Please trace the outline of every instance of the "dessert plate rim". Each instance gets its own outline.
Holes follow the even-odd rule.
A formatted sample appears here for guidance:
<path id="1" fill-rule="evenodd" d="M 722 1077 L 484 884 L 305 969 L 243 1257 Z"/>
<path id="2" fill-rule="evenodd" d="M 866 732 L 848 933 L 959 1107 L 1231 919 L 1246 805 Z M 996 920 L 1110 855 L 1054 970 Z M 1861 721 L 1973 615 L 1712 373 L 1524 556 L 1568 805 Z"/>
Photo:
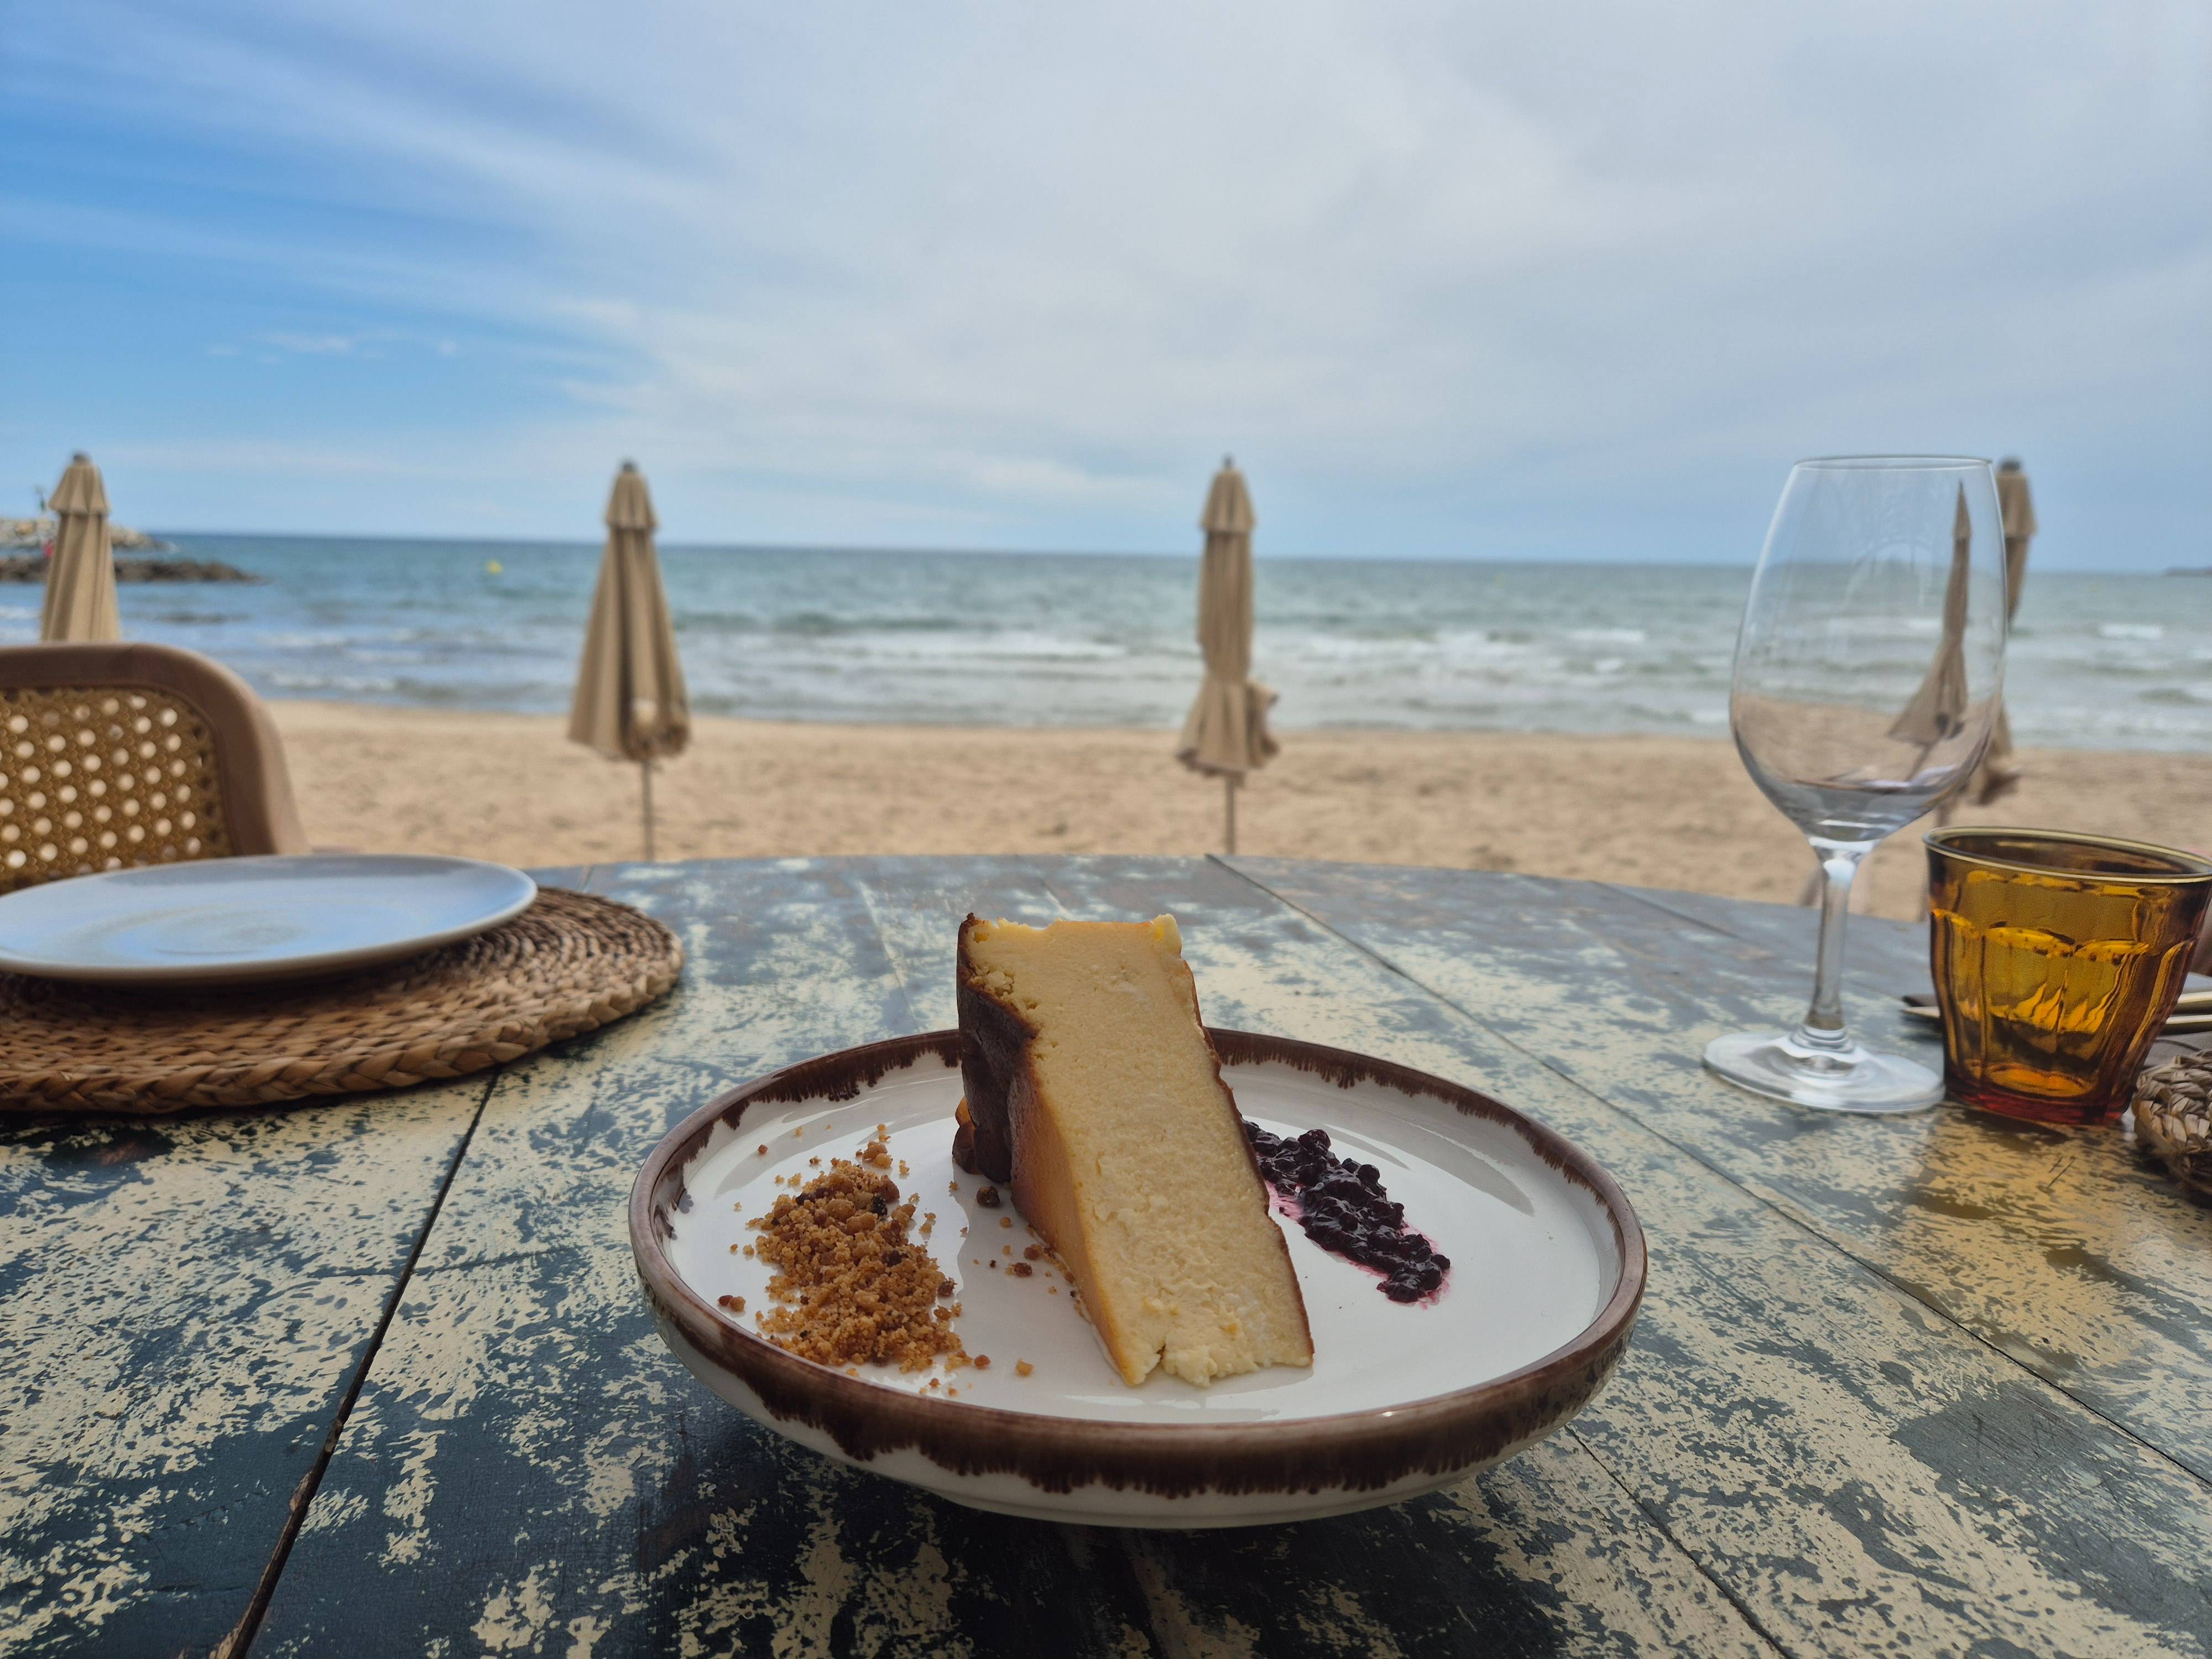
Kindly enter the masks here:
<path id="1" fill-rule="evenodd" d="M 898 1453 L 918 1452 L 954 1481 L 1016 1475 L 1036 1488 L 1039 1511 L 1093 1483 L 1175 1501 L 1214 1495 L 1371 1493 L 1381 1502 L 1444 1483 L 1546 1435 L 1588 1403 L 1625 1352 L 1646 1284 L 1647 1246 L 1633 1209 L 1613 1178 L 1580 1146 L 1480 1091 L 1396 1062 L 1297 1039 L 1208 1027 L 1225 1066 L 1279 1061 L 1347 1088 L 1364 1082 L 1436 1100 L 1511 1130 L 1556 1174 L 1589 1194 L 1611 1225 L 1619 1277 L 1597 1315 L 1566 1343 L 1515 1370 L 1442 1395 L 1328 1415 L 1238 1423 L 1130 1423 L 1026 1412 L 894 1389 L 789 1353 L 711 1304 L 684 1279 L 667 1254 L 685 1167 L 721 1123 L 736 1127 L 750 1107 L 842 1097 L 931 1058 L 957 1066 L 961 1033 L 951 1029 L 887 1039 L 805 1060 L 726 1091 L 672 1127 L 645 1161 L 632 1186 L 628 1221 L 636 1271 L 653 1311 L 704 1362 L 733 1376 L 764 1407 L 769 1425 L 810 1444 L 824 1435 L 844 1458 L 861 1467 Z"/>

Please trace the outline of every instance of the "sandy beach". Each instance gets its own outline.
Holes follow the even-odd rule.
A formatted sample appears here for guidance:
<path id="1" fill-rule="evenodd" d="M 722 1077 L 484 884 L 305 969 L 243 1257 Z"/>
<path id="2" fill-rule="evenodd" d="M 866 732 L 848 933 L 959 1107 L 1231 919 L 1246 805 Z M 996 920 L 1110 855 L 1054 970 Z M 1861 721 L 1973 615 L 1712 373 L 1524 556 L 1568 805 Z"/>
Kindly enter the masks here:
<path id="1" fill-rule="evenodd" d="M 1282 755 L 1240 795 L 1240 850 L 1249 854 L 1467 867 L 1626 882 L 1769 900 L 1794 899 L 1810 863 L 1802 839 L 1758 793 L 1725 739 L 1336 731 L 1284 733 Z M 656 775 L 662 857 L 1072 853 L 1193 855 L 1220 848 L 1220 787 L 1176 765 L 1166 732 L 854 726 L 702 719 L 689 751 Z M 527 866 L 638 858 L 638 773 L 568 744 L 557 717 L 299 702 L 274 703 L 311 840 L 319 847 L 469 854 Z M 2025 785 L 1980 820 L 2094 830 L 2186 847 L 2212 848 L 2212 756 L 2029 750 Z M 1871 860 L 1855 908 L 1906 918 L 1918 905 L 1917 830 L 1899 836 Z"/>

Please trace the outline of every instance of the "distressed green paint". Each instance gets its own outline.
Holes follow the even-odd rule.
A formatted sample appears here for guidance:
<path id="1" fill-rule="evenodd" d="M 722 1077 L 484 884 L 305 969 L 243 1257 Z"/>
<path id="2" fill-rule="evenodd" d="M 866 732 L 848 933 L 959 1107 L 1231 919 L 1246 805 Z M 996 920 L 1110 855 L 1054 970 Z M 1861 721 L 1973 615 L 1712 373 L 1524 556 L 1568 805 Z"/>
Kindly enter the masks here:
<path id="1" fill-rule="evenodd" d="M 490 1083 L 473 1079 L 293 1110 L 190 1114 L 145 1121 L 76 1119 L 0 1127 L 0 1654 L 210 1651 L 244 1620 L 461 1145 Z M 537 872 L 540 881 L 575 886 L 583 871 Z"/>
<path id="2" fill-rule="evenodd" d="M 1838 1150 L 1778 1117 L 1747 1130 L 1680 1063 L 1705 1033 L 1751 1013 L 1780 1019 L 1803 992 L 1791 914 L 1560 883 L 1485 888 L 1482 878 L 1173 860 L 821 860 L 602 868 L 589 879 L 674 926 L 690 955 L 684 981 L 664 1004 L 446 1098 L 435 1091 L 246 1120 L 187 1120 L 161 1133 L 206 1138 L 115 1175 L 103 1129 L 0 1138 L 3 1328 L 43 1368 L 36 1400 L 10 1372 L 0 1431 L 1 1651 L 58 1651 L 78 1597 L 116 1651 L 210 1646 L 244 1609 L 315 1449 L 464 1135 L 467 1141 L 253 1644 L 264 1653 L 1255 1654 L 2202 1652 L 2212 1638 L 2201 1564 L 2212 1492 L 2170 1454 L 2187 1438 L 2126 1390 L 2112 1356 L 2166 1342 L 2188 1390 L 2204 1372 L 2136 1288 L 2078 1297 L 2009 1345 L 1975 1318 L 1980 1279 L 1944 1251 L 2105 1225 L 2099 1261 L 2154 1261 L 2160 1193 L 2104 1160 L 2061 1170 L 2039 1210 L 1977 1216 L 1995 1130 L 1918 1120 L 1914 1157 Z M 1622 1179 L 1651 1237 L 1653 1275 L 1634 1350 L 1604 1395 L 1565 1432 L 1448 1492 L 1368 1515 L 1242 1533 L 1131 1534 L 1036 1525 L 968 1511 L 826 1463 L 755 1428 L 693 1382 L 651 1333 L 629 1266 L 623 1206 L 635 1168 L 670 1123 L 740 1079 L 827 1048 L 951 1023 L 951 927 L 969 908 L 1015 915 L 1177 914 L 1211 1018 L 1371 1051 L 1483 1086 L 1578 1139 Z M 1897 939 L 1865 929 L 1852 983 L 1864 1012 L 1911 962 Z M 90 1283 L 103 1310 L 167 1304 L 107 1346 L 56 1314 Z M 225 1553 L 188 1507 L 218 1488 L 235 1492 Z M 2123 1428 L 2084 1407 L 2086 1378 L 2130 1412 Z M 70 1242 L 69 1207 L 93 1209 L 94 1261 Z M 2029 1136 L 2000 1185 L 2014 1196 L 2044 1142 Z M 2057 1364 L 2058 1316 L 2095 1352 Z M 2047 1255 L 2032 1287 L 2094 1273 Z M 293 1461 L 255 1462 L 265 1429 Z M 262 1254 L 235 1212 L 276 1235 Z"/>
<path id="3" fill-rule="evenodd" d="M 209 1651 L 240 1622 L 284 1532 L 295 1489 L 315 1469 L 331 1423 L 487 1084 L 477 1079 L 289 1113 L 226 1114 L 0 1129 L 0 1654 Z"/>
<path id="4" fill-rule="evenodd" d="M 1809 978 L 1812 919 L 1798 910 L 1685 895 L 1637 894 L 1584 884 L 1442 872 L 1239 861 L 1245 873 L 1724 1175 L 1791 1214 L 1966 1329 L 2206 1477 L 2212 1474 L 2212 1210 L 2185 1201 L 2162 1176 L 2141 1166 L 2117 1130 L 2068 1133 L 1951 1109 L 1892 1120 L 1822 1116 L 1734 1091 L 1704 1073 L 1697 1057 L 1709 1037 L 1732 1028 L 1795 1021 Z M 1923 930 L 1855 917 L 1850 1015 L 1869 1037 L 1942 1062 L 1928 1027 L 1896 1012 L 1896 994 L 1926 981 Z"/>

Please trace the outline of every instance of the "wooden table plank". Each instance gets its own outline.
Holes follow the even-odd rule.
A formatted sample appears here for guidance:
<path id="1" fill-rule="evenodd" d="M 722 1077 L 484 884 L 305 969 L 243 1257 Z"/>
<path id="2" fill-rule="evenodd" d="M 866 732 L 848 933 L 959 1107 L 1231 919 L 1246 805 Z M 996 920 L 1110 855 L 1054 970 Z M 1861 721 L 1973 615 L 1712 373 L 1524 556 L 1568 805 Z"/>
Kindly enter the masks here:
<path id="1" fill-rule="evenodd" d="M 623 1211 L 633 1172 L 669 1125 L 738 1080 L 807 1054 L 913 1028 L 914 1020 L 864 902 L 838 865 L 732 864 L 602 870 L 593 886 L 663 915 L 685 939 L 685 979 L 663 1005 L 506 1074 L 492 1097 L 295 1548 L 254 1649 L 255 1654 L 459 1651 L 1144 1652 L 1144 1595 L 1117 1554 L 1082 1550 L 1079 1535 L 938 1504 L 881 1479 L 846 1473 L 756 1428 L 690 1380 L 653 1334 L 629 1261 Z"/>
<path id="2" fill-rule="evenodd" d="M 1698 1057 L 1707 1039 L 1731 1028 L 1795 1022 L 1809 985 L 1808 921 L 1792 908 L 1683 896 L 1633 896 L 1586 884 L 1438 871 L 1237 861 L 1238 868 L 1655 1130 L 1845 1249 L 1926 1304 L 2204 1477 L 2212 1478 L 2212 1210 L 2190 1204 L 2136 1160 L 2118 1133 L 2051 1130 L 1952 1109 L 1881 1121 L 1810 1113 L 1727 1087 L 1703 1072 Z M 1920 929 L 1854 917 L 1850 1017 L 1866 1036 L 1941 1064 L 1941 1046 L 1896 1010 L 1889 992 L 1922 957 Z M 1725 951 L 1715 942 L 1730 935 L 1765 941 Z"/>
<path id="3" fill-rule="evenodd" d="M 1787 1217 L 1340 939 L 1261 904 L 1244 912 L 1206 875 L 1165 867 L 1110 880 L 1074 863 L 1052 886 L 1071 909 L 1133 914 L 1163 906 L 1206 919 L 1185 933 L 1210 1018 L 1372 1051 L 1487 1088 L 1578 1139 L 1620 1177 L 1652 1238 L 1652 1278 L 1634 1350 L 1611 1386 L 1571 1430 L 1715 1579 L 1785 1648 L 1798 1651 L 1927 1653 L 1978 1650 L 2092 1654 L 2202 1651 L 2212 1630 L 2195 1540 L 2212 1534 L 2212 1494 L 2201 1481 L 1943 1321 Z M 1680 1042 L 1682 1034 L 1632 1017 L 1639 1043 Z M 1616 1041 L 1601 1023 L 1586 1021 L 1588 1042 Z M 1222 1546 L 1266 1553 L 1260 1538 Z"/>
<path id="4" fill-rule="evenodd" d="M 283 1111 L 0 1127 L 0 1654 L 207 1652 L 245 1617 L 330 1430 L 489 1083 L 476 1078 L 411 1092 Z"/>

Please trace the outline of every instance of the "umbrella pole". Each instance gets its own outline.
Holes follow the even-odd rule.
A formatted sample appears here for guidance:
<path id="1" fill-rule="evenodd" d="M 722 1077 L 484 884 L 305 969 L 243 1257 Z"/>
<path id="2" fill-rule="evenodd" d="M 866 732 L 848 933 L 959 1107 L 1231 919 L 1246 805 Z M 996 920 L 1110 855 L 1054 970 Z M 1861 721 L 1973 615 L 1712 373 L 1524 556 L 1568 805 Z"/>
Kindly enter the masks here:
<path id="1" fill-rule="evenodd" d="M 1226 772 L 1224 775 L 1224 827 L 1225 851 L 1228 855 L 1234 855 L 1237 850 L 1236 839 L 1236 793 L 1237 781 L 1235 774 Z"/>
<path id="2" fill-rule="evenodd" d="M 652 762 L 647 759 L 641 763 L 645 860 L 648 862 L 656 861 L 653 799 L 651 784 Z"/>

